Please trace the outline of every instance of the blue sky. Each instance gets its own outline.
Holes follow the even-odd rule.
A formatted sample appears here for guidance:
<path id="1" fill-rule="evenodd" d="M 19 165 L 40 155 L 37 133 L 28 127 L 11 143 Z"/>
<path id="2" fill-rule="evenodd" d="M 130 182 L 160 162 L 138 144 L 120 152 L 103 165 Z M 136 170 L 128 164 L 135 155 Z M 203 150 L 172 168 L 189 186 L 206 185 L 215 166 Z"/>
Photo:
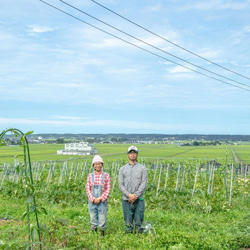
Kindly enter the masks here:
<path id="1" fill-rule="evenodd" d="M 13 127 L 20 129 L 24 132 L 32 130 L 36 133 L 153 133 L 176 134 L 250 134 L 250 86 L 250 80 L 223 69 L 191 54 L 184 50 L 126 21 L 102 8 L 90 0 L 70 0 L 70 4 L 86 12 L 151 45 L 149 46 L 108 27 L 57 0 L 47 0 L 47 2 L 79 18 L 158 55 L 153 55 L 100 31 L 54 9 L 37 0 L 30 1 L 24 0 L 6 1 L 0 0 L 0 123 L 0 130 Z M 99 3 L 174 43 L 226 68 L 250 78 L 250 0 L 175 1 L 155 0 L 142 1 L 138 0 L 98 0 Z M 190 68 L 231 84 L 215 80 L 185 68 Z M 194 64 L 228 78 L 229 80 L 195 67 Z M 163 52 L 164 51 L 186 61 L 182 61 Z M 170 60 L 186 67 L 169 62 Z"/>

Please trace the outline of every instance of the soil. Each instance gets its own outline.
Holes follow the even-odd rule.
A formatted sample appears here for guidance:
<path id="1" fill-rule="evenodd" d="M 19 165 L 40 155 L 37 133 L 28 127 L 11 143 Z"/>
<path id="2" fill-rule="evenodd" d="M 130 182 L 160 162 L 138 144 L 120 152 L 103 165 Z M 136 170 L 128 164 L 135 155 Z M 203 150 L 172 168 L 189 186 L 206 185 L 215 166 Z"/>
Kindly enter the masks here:
<path id="1" fill-rule="evenodd" d="M 0 226 L 5 226 L 11 224 L 17 224 L 20 225 L 25 223 L 22 221 L 17 220 L 9 219 L 0 218 Z"/>

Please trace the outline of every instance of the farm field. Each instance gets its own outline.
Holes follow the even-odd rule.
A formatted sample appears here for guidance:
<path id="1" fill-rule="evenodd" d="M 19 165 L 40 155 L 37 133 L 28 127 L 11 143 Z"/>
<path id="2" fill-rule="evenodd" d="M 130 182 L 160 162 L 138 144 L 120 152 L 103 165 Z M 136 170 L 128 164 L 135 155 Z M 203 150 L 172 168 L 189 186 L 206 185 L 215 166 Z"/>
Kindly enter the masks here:
<path id="1" fill-rule="evenodd" d="M 56 144 L 31 144 L 30 149 L 34 184 L 26 184 L 25 169 L 23 165 L 14 160 L 14 155 L 22 154 L 22 147 L 0 147 L 0 203 L 0 249 L 27 249 L 29 240 L 28 235 L 32 235 L 33 241 L 32 249 L 39 249 L 39 241 L 35 215 L 33 207 L 27 213 L 27 205 L 32 203 L 27 191 L 34 190 L 41 234 L 42 249 L 212 249 L 246 249 L 250 247 L 250 168 L 246 165 L 249 161 L 248 151 L 250 145 L 229 145 L 198 147 L 180 147 L 168 144 L 138 145 L 139 153 L 138 161 L 146 165 L 148 172 L 148 183 L 145 195 L 146 208 L 145 217 L 145 225 L 150 224 L 153 229 L 141 235 L 128 235 L 124 233 L 124 228 L 121 201 L 121 195 L 118 185 L 118 176 L 119 168 L 127 161 L 126 152 L 128 145 L 124 144 L 94 144 L 105 161 L 104 169 L 111 175 L 112 185 L 109 202 L 107 233 L 104 237 L 90 232 L 89 218 L 85 185 L 88 173 L 92 172 L 91 161 L 93 156 L 68 156 L 56 155 L 56 150 L 62 149 L 64 145 Z M 29 224 L 32 232 L 27 231 L 27 215 L 29 215 Z M 236 162 L 237 159 L 244 162 L 243 166 Z M 21 163 L 23 157 L 17 157 Z"/>
<path id="2" fill-rule="evenodd" d="M 232 153 L 232 149 L 235 151 L 240 160 L 247 164 L 250 163 L 250 145 L 228 145 L 206 146 L 183 146 L 181 147 L 174 144 L 141 144 L 137 145 L 140 151 L 138 156 L 141 158 L 158 158 L 181 159 L 195 158 L 205 160 L 226 160 L 226 158 L 230 161 L 235 161 L 234 156 Z M 30 147 L 31 159 L 33 162 L 40 161 L 51 161 L 70 160 L 81 160 L 92 159 L 92 156 L 72 156 L 58 155 L 56 154 L 57 150 L 64 148 L 64 144 L 31 144 Z M 97 148 L 100 155 L 105 159 L 126 159 L 126 151 L 128 147 L 128 144 L 95 144 L 95 148 Z M 21 146 L 12 146 L 10 147 L 1 147 L 0 152 L 0 162 L 13 162 L 16 155 L 23 155 Z"/>

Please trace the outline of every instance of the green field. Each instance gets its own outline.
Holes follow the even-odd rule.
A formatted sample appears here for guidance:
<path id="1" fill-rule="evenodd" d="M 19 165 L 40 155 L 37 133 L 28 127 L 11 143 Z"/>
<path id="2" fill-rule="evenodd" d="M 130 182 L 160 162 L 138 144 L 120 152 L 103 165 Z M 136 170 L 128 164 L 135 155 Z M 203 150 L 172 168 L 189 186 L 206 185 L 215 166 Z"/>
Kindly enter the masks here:
<path id="1" fill-rule="evenodd" d="M 178 249 L 246 249 L 250 247 L 250 170 L 246 164 L 250 163 L 248 153 L 250 145 L 226 145 L 195 147 L 188 146 L 182 147 L 173 144 L 146 144 L 136 145 L 139 150 L 139 160 L 148 168 L 148 183 L 145 195 L 146 208 L 145 215 L 145 223 L 151 224 L 154 229 L 141 235 L 128 235 L 124 233 L 124 228 L 121 203 L 121 195 L 118 185 L 118 177 L 119 169 L 127 160 L 126 151 L 129 145 L 125 144 L 94 144 L 104 159 L 104 169 L 111 175 L 112 185 L 109 201 L 109 206 L 107 226 L 107 233 L 105 237 L 90 232 L 89 217 L 87 205 L 88 201 L 85 189 L 87 174 L 93 171 L 91 164 L 92 156 L 68 156 L 55 154 L 58 149 L 63 149 L 64 145 L 56 144 L 31 144 L 30 148 L 34 185 L 26 175 L 26 169 L 22 162 L 22 157 L 18 157 L 20 164 L 15 160 L 14 156 L 22 153 L 22 147 L 0 147 L 0 249 L 27 249 L 30 235 L 33 239 L 32 249 L 39 249 L 38 236 L 34 211 L 38 211 L 42 245 L 42 249 L 167 249 L 171 250 Z M 34 195 L 37 203 L 35 210 L 32 201 Z M 29 224 L 32 231 L 26 230 Z M 29 222 L 26 221 L 29 214 Z M 29 213 L 26 213 L 29 206 Z M 238 164 L 243 161 L 243 165 Z"/>
<path id="2" fill-rule="evenodd" d="M 207 146 L 180 146 L 173 144 L 142 144 L 136 145 L 139 150 L 139 158 L 157 158 L 180 159 L 190 159 L 195 158 L 205 160 L 215 160 L 222 161 L 227 159 L 230 162 L 235 161 L 234 156 L 232 153 L 232 149 L 236 152 L 239 159 L 246 164 L 250 164 L 250 145 L 229 145 Z M 58 155 L 56 154 L 57 150 L 65 148 L 63 144 L 31 144 L 30 147 L 31 159 L 33 162 L 40 161 L 52 161 L 67 160 L 71 159 L 80 160 L 92 159 L 92 156 L 72 156 Z M 95 148 L 97 148 L 100 155 L 105 159 L 126 159 L 126 152 L 129 145 L 127 144 L 95 144 Z M 18 146 L 12 146 L 8 147 L 0 147 L 0 162 L 13 162 L 16 155 L 22 155 L 22 147 Z"/>

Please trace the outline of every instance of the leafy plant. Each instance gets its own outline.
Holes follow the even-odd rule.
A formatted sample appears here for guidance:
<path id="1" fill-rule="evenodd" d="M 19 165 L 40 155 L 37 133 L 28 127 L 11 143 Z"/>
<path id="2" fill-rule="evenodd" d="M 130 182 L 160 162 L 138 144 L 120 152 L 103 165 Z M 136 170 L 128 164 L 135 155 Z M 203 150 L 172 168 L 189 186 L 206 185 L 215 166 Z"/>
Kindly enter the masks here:
<path id="1" fill-rule="evenodd" d="M 38 213 L 36 205 L 35 195 L 35 191 L 32 173 L 31 162 L 29 148 L 28 140 L 27 140 L 26 136 L 33 133 L 34 132 L 30 131 L 24 134 L 23 132 L 18 129 L 14 128 L 9 129 L 5 130 L 0 134 L 0 146 L 5 145 L 3 138 L 3 137 L 6 133 L 11 132 L 17 137 L 19 136 L 20 137 L 21 145 L 23 148 L 24 165 L 22 167 L 24 168 L 25 176 L 25 183 L 24 187 L 26 191 L 27 203 L 27 210 L 23 215 L 23 217 L 27 216 L 28 231 L 29 239 L 29 249 L 31 249 L 32 242 L 36 241 L 35 240 L 35 235 L 38 235 L 39 240 L 38 244 L 40 245 L 40 249 L 42 249 L 41 245 L 40 228 L 39 229 Z M 30 219 L 30 215 L 32 212 L 35 213 L 36 223 L 36 227 L 31 224 Z"/>

